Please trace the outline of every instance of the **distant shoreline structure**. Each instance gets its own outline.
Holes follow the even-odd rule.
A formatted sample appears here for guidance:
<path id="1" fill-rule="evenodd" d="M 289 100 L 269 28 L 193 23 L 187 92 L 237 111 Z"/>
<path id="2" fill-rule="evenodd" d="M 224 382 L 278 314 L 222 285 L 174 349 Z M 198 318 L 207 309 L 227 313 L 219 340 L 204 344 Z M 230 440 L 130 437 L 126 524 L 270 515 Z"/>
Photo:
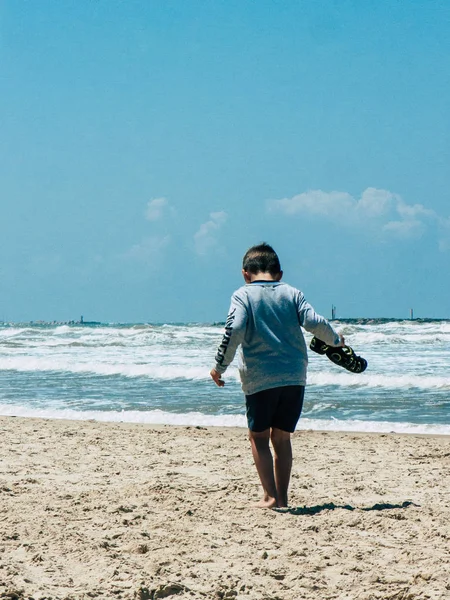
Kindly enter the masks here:
<path id="1" fill-rule="evenodd" d="M 20 326 L 25 327 L 56 327 L 60 326 L 85 327 L 109 327 L 146 326 L 152 327 L 165 326 L 224 326 L 225 322 L 220 321 L 208 322 L 177 322 L 173 321 L 161 322 L 114 322 L 86 321 L 81 320 L 57 321 L 58 320 L 48 321 L 43 320 L 21 321 L 17 322 L 0 320 L 0 326 L 9 327 L 15 327 Z M 339 318 L 332 319 L 334 323 L 361 325 L 386 324 L 392 322 L 426 323 L 441 322 L 450 322 L 450 318 L 415 318 L 413 319 L 405 317 L 365 317 Z"/>
<path id="2" fill-rule="evenodd" d="M 100 321 L 85 321 L 82 316 L 80 320 L 59 321 L 55 320 L 51 321 L 41 320 L 24 321 L 18 322 L 10 321 L 12 322 L 0 320 L 0 325 L 11 325 L 18 326 L 16 325 L 39 326 L 100 326 L 111 325 Z"/>
<path id="3" fill-rule="evenodd" d="M 438 321 L 447 320 L 445 319 L 439 319 L 441 318 L 436 319 L 432 318 L 416 319 L 414 317 L 414 309 L 410 307 L 410 314 L 409 319 L 404 318 L 396 319 L 390 318 L 386 318 L 387 321 L 399 321 L 403 320 L 416 321 Z M 356 320 L 360 320 L 362 318 L 341 318 L 337 317 L 337 307 L 333 303 L 331 307 L 331 317 L 330 321 L 350 321 L 352 322 Z M 377 321 L 383 320 L 383 318 L 368 317 L 369 323 L 376 320 Z"/>

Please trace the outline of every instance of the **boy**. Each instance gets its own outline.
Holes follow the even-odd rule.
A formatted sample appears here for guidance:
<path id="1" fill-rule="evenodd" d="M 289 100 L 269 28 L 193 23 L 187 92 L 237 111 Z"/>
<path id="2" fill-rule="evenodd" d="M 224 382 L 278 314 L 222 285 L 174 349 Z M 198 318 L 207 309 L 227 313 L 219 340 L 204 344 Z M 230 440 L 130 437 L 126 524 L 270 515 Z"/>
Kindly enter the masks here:
<path id="1" fill-rule="evenodd" d="M 244 256 L 242 273 L 246 284 L 233 294 L 223 339 L 216 356 L 216 364 L 209 374 L 220 388 L 225 384 L 221 377 L 234 358 L 236 351 L 240 345 L 239 368 L 241 381 L 246 400 L 246 410 L 252 453 L 264 492 L 263 499 L 256 505 L 263 508 L 288 507 L 288 492 L 292 463 L 291 435 L 294 431 L 302 410 L 306 380 L 307 352 L 301 326 L 331 346 L 343 346 L 345 341 L 324 318 L 317 314 L 305 300 L 301 291 L 281 282 L 282 272 L 277 254 L 270 245 L 263 243 L 249 249 Z M 269 444 L 271 439 L 274 452 L 274 461 Z"/>

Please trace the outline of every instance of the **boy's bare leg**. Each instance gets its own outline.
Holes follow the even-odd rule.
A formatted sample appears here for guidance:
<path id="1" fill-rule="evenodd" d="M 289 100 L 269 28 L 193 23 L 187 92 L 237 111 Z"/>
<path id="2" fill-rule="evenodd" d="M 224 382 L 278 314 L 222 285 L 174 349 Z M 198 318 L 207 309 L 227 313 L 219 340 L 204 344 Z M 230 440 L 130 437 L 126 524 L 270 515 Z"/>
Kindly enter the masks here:
<path id="1" fill-rule="evenodd" d="M 292 457 L 291 434 L 278 428 L 271 429 L 271 439 L 274 450 L 275 460 L 275 477 L 277 498 L 278 500 L 277 507 L 288 507 L 288 491 L 292 466 Z"/>
<path id="2" fill-rule="evenodd" d="M 263 508 L 271 508 L 277 506 L 277 493 L 274 474 L 273 459 L 269 445 L 270 435 L 270 430 L 268 429 L 262 432 L 253 432 L 249 429 L 249 437 L 251 444 L 252 452 L 255 464 L 264 492 L 263 498 L 256 506 Z"/>

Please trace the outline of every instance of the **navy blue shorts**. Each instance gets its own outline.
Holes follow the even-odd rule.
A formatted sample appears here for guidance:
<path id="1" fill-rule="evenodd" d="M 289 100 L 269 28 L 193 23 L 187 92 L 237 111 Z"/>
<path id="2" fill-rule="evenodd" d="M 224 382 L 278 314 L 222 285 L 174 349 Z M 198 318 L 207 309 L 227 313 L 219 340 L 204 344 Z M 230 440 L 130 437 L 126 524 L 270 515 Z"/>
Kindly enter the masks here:
<path id="1" fill-rule="evenodd" d="M 248 427 L 252 432 L 261 432 L 271 428 L 277 428 L 287 432 L 294 432 L 295 428 L 300 417 L 303 405 L 305 387 L 300 385 L 271 388 L 251 395 L 246 395 L 246 411 Z"/>

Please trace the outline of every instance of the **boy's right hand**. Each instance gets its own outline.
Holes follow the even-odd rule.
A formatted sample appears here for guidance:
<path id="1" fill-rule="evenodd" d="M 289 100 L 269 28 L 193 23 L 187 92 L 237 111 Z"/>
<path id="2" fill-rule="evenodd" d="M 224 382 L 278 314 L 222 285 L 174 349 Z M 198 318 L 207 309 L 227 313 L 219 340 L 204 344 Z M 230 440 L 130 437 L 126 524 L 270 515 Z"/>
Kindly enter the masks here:
<path id="1" fill-rule="evenodd" d="M 210 372 L 210 375 L 211 377 L 218 387 L 222 387 L 226 384 L 225 383 L 221 378 L 221 374 L 219 373 L 213 368 Z"/>
<path id="2" fill-rule="evenodd" d="M 341 334 L 339 334 L 340 340 L 340 347 L 344 347 L 346 346 L 345 341 L 345 339 L 343 335 Z"/>

